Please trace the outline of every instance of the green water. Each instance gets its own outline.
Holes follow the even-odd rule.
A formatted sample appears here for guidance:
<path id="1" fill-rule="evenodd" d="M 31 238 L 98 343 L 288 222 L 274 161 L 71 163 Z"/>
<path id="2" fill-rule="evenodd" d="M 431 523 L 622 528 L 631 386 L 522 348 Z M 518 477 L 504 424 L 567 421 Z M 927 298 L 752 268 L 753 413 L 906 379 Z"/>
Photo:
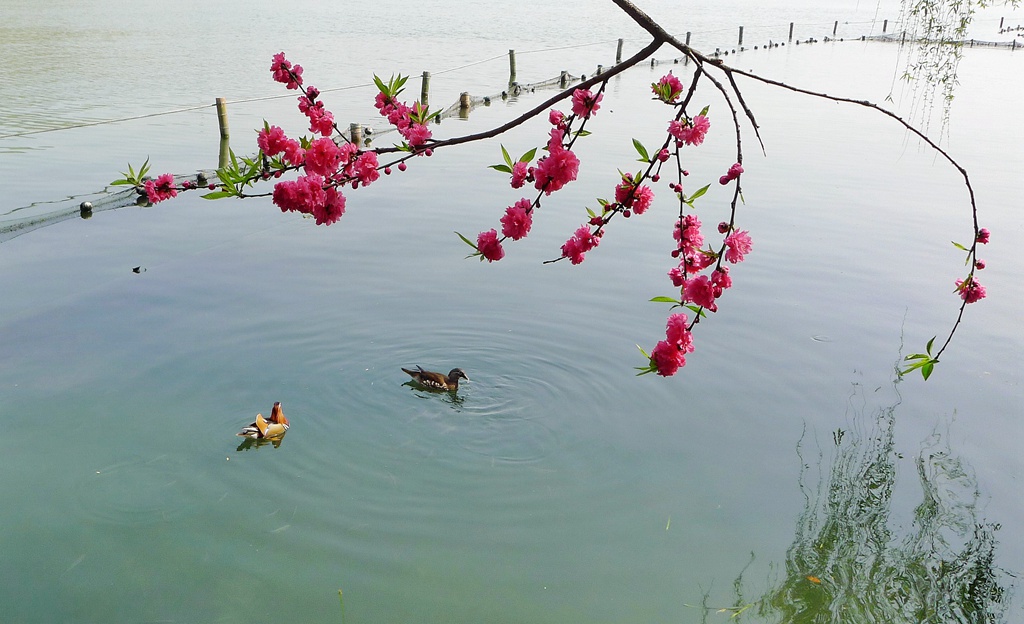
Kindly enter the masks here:
<path id="1" fill-rule="evenodd" d="M 767 159 L 749 149 L 740 224 L 756 242 L 716 316 L 697 327 L 697 350 L 676 378 L 634 377 L 632 368 L 662 332 L 667 309 L 646 299 L 669 292 L 672 210 L 660 209 L 616 225 L 582 266 L 543 265 L 633 158 L 629 138 L 656 136 L 666 124 L 643 90 L 665 70 L 637 69 L 615 80 L 584 147 L 581 179 L 543 205 L 532 233 L 496 265 L 463 259 L 468 249 L 453 233 L 489 229 L 518 195 L 484 166 L 501 158 L 497 144 L 444 151 L 349 197 L 348 212 L 337 225 L 322 229 L 263 200 L 209 203 L 189 194 L 153 208 L 123 208 L 40 228 L 0 243 L 0 501 L 0 622 L 569 622 L 724 622 L 747 605 L 738 621 L 977 621 L 977 608 L 994 621 L 1017 621 L 1024 613 L 1014 591 L 1024 555 L 1020 499 L 1022 261 L 1014 174 L 1024 168 L 1024 135 L 998 76 L 1014 75 L 1023 57 L 984 50 L 967 55 L 947 143 L 973 174 L 984 226 L 993 231 L 983 278 L 990 297 L 973 307 L 931 381 L 894 382 L 893 365 L 956 319 L 952 283 L 963 261 L 947 242 L 970 236 L 963 190 L 948 168 L 878 115 L 749 86 L 767 148 Z M 211 110 L 134 124 L 4 141 L 1 168 L 15 199 L 98 191 L 129 159 L 180 173 L 215 165 L 217 140 Z M 855 74 L 866 96 L 881 102 L 890 86 L 889 70 L 895 49 L 854 44 L 740 57 L 754 69 L 832 92 L 845 90 Z M 243 448 L 234 433 L 280 400 L 293 426 L 279 447 Z M 690 180 L 716 180 L 732 146 L 722 105 L 708 92 L 714 127 Z M 454 397 L 410 388 L 400 366 L 463 367 L 471 378 Z M 248 152 L 248 132 L 262 117 L 295 125 L 290 99 L 232 108 L 233 147 Z M 441 125 L 442 136 L 481 130 L 539 101 L 528 97 Z M 51 194 L 30 164 L 48 156 L 76 171 Z M 544 140 L 543 123 L 501 139 L 516 154 Z M 713 187 L 699 213 L 708 225 L 721 220 L 725 197 Z M 369 119 L 368 98 L 338 93 L 337 105 Z"/>

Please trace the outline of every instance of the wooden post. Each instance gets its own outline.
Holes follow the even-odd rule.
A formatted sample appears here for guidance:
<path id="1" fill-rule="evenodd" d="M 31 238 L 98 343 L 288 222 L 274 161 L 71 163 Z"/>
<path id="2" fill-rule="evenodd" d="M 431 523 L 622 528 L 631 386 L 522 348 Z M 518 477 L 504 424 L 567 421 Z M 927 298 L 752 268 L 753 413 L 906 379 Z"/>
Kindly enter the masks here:
<path id="1" fill-rule="evenodd" d="M 743 31 L 744 27 L 743 26 L 739 26 L 738 43 L 738 45 L 742 46 L 743 40 Z"/>
<path id="2" fill-rule="evenodd" d="M 471 100 L 471 95 L 467 92 L 463 92 L 460 94 L 459 107 L 459 118 L 464 120 L 468 118 L 470 110 Z"/>
<path id="3" fill-rule="evenodd" d="M 789 41 L 792 42 L 793 38 L 794 24 L 792 21 L 789 26 Z"/>
<path id="4" fill-rule="evenodd" d="M 362 128 L 359 123 L 350 123 L 350 139 L 352 143 L 358 146 L 362 144 L 363 137 Z"/>
<path id="5" fill-rule="evenodd" d="M 226 107 L 226 100 L 219 96 L 216 100 L 216 109 L 217 111 L 220 135 L 222 139 L 229 139 L 229 131 Z"/>
<path id="6" fill-rule="evenodd" d="M 423 71 L 421 79 L 421 89 L 420 102 L 424 107 L 428 106 L 429 92 L 430 73 L 427 71 Z"/>
<path id="7" fill-rule="evenodd" d="M 1002 31 L 1004 23 L 1004 18 L 1001 18 L 999 27 Z"/>
<path id="8" fill-rule="evenodd" d="M 691 38 L 691 32 L 687 30 L 685 40 L 685 44 L 688 48 L 689 47 Z M 689 56 L 685 56 L 687 57 L 684 57 L 684 65 L 688 65 L 689 60 Z"/>
<path id="9" fill-rule="evenodd" d="M 833 31 L 833 37 L 835 37 L 837 32 L 838 25 L 838 21 L 835 21 Z"/>
<path id="10" fill-rule="evenodd" d="M 515 51 L 511 49 L 509 51 L 510 75 L 509 80 L 509 84 L 516 82 L 516 70 Z"/>
<path id="11" fill-rule="evenodd" d="M 616 65 L 617 64 L 621 63 L 621 59 L 624 41 L 622 37 L 618 39 L 615 61 Z"/>
<path id="12" fill-rule="evenodd" d="M 883 21 L 883 34 L 887 32 L 887 27 L 888 21 L 887 19 Z"/>
<path id="13" fill-rule="evenodd" d="M 226 168 L 230 162 L 230 146 L 228 137 L 222 136 L 219 147 L 218 168 Z"/>
<path id="14" fill-rule="evenodd" d="M 569 80 L 568 76 L 568 72 L 566 70 L 562 70 L 560 74 L 560 79 L 559 83 L 561 88 L 565 88 L 568 84 Z"/>

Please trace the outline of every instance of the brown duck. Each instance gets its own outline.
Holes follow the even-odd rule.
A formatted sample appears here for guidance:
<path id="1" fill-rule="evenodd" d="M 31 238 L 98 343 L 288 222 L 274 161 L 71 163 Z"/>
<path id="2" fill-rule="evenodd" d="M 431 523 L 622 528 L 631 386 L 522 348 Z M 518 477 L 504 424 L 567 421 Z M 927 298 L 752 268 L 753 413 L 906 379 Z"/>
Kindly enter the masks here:
<path id="1" fill-rule="evenodd" d="M 240 436 L 259 440 L 266 439 L 281 439 L 289 428 L 289 422 L 283 413 L 280 402 L 275 402 L 269 419 L 265 419 L 261 414 L 257 414 L 255 421 L 241 430 L 237 435 Z"/>
<path id="2" fill-rule="evenodd" d="M 436 372 L 426 371 L 417 365 L 416 370 L 402 369 L 405 373 L 411 376 L 414 381 L 423 386 L 430 389 L 452 391 L 458 390 L 459 378 L 471 381 L 461 368 L 455 368 L 451 370 L 447 376 L 441 373 Z"/>

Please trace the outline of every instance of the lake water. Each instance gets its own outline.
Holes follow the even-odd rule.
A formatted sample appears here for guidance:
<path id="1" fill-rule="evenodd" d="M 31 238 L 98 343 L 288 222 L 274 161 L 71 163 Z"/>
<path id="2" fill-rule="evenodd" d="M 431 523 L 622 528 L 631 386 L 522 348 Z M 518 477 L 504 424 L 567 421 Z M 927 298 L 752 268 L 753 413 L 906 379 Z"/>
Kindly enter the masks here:
<path id="1" fill-rule="evenodd" d="M 590 137 L 581 140 L 581 178 L 544 202 L 531 233 L 495 265 L 463 259 L 469 249 L 452 233 L 488 230 L 519 195 L 486 166 L 501 159 L 497 142 L 444 150 L 373 186 L 349 194 L 347 215 L 328 229 L 279 210 L 266 200 L 208 202 L 189 194 L 151 208 L 127 207 L 10 232 L 0 243 L 0 526 L 0 622 L 723 622 L 749 604 L 736 621 L 979 621 L 1022 621 L 1018 579 L 1024 568 L 1021 440 L 1024 435 L 1024 268 L 1019 177 L 1024 165 L 1020 51 L 967 49 L 943 146 L 969 170 L 991 242 L 983 251 L 988 298 L 973 306 L 930 381 L 893 379 L 898 360 L 951 328 L 959 301 L 951 291 L 964 261 L 948 241 L 968 242 L 972 227 L 965 189 L 951 167 L 878 113 L 741 82 L 762 129 L 765 157 L 747 135 L 740 225 L 754 236 L 754 252 L 733 269 L 735 286 L 696 333 L 696 351 L 676 378 L 632 375 L 663 330 L 667 307 L 647 300 L 668 293 L 673 207 L 658 202 L 648 214 L 617 223 L 583 265 L 544 264 L 635 157 L 630 138 L 654 144 L 666 123 L 646 91 L 670 64 L 638 67 L 613 79 Z M 507 50 L 516 48 L 520 82 L 611 65 L 618 36 L 630 54 L 646 42 L 610 3 L 530 1 L 514 11 L 438 2 L 381 2 L 353 13 L 326 2 L 303 3 L 286 12 L 268 3 L 162 4 L 4 3 L 0 47 L 0 124 L 0 137 L 0 226 L 78 209 L 130 162 L 180 174 L 217 167 L 217 120 L 212 108 L 54 132 L 21 133 L 198 106 L 227 97 L 234 150 L 248 154 L 262 119 L 302 132 L 293 97 L 239 103 L 281 93 L 266 71 L 272 54 L 284 49 L 323 90 L 366 84 L 372 74 L 433 72 L 431 101 L 444 107 L 462 92 L 497 94 L 507 79 Z M 893 91 L 897 110 L 912 116 L 894 45 L 847 41 L 742 52 L 727 62 L 792 84 L 881 103 Z M 752 8 L 740 1 L 679 11 L 675 2 L 644 6 L 670 30 L 728 47 L 744 23 L 748 46 L 786 38 L 789 21 L 821 40 L 839 19 L 848 39 L 878 31 L 895 7 L 848 1 L 831 8 L 781 1 Z M 711 182 L 731 163 L 727 109 L 712 91 L 696 97 L 711 106 L 713 130 L 690 166 L 692 184 Z M 243 448 L 233 433 L 280 400 L 293 426 L 279 447 Z M 467 120 L 446 120 L 434 136 L 456 136 L 492 127 L 542 101 L 540 93 L 474 110 Z M 439 370 L 461 365 L 472 379 L 455 397 L 416 390 L 399 368 L 418 364 Z M 373 122 L 371 88 L 325 92 L 340 121 Z M 499 139 L 516 155 L 544 141 L 543 119 Z M 716 183 L 698 207 L 705 224 L 723 219 L 727 198 Z M 998 11 L 976 22 L 977 38 L 997 39 Z"/>

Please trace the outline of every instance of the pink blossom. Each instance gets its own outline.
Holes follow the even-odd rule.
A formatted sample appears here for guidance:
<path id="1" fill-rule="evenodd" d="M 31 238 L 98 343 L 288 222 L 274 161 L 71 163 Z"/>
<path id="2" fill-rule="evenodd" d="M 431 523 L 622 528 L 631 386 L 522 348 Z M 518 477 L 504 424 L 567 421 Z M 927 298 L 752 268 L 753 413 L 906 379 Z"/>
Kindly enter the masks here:
<path id="1" fill-rule="evenodd" d="M 985 228 L 981 228 L 978 233 L 976 240 L 976 242 L 983 244 L 988 244 L 990 237 L 990 231 Z"/>
<path id="2" fill-rule="evenodd" d="M 284 51 L 273 56 L 271 70 L 275 81 L 285 84 L 288 89 L 297 89 L 302 83 L 301 75 L 303 70 L 300 65 L 293 65 L 285 59 Z"/>
<path id="3" fill-rule="evenodd" d="M 535 188 L 543 191 L 548 195 L 562 188 L 567 183 L 576 179 L 579 169 L 579 160 L 572 151 L 560 147 L 549 151 L 548 155 L 540 159 L 535 170 Z"/>
<path id="4" fill-rule="evenodd" d="M 296 166 L 301 165 L 304 161 L 305 155 L 305 151 L 297 140 L 290 139 L 283 145 L 284 158 L 289 164 Z"/>
<path id="5" fill-rule="evenodd" d="M 709 251 L 704 251 L 695 248 L 691 248 L 684 251 L 682 265 L 685 269 L 687 273 L 693 274 L 701 271 L 714 263 L 717 259 L 717 254 Z"/>
<path id="6" fill-rule="evenodd" d="M 324 193 L 324 200 L 322 204 L 318 204 L 313 207 L 312 213 L 315 219 L 316 225 L 330 225 L 336 222 L 345 213 L 345 198 L 343 194 L 334 187 L 330 187 Z"/>
<path id="7" fill-rule="evenodd" d="M 280 207 L 282 212 L 293 211 L 309 214 L 313 214 L 315 210 L 323 208 L 326 197 L 323 187 L 323 178 L 316 174 L 310 174 L 291 181 L 282 181 L 275 184 L 273 195 L 273 203 Z"/>
<path id="8" fill-rule="evenodd" d="M 986 266 L 986 262 L 982 259 L 978 259 L 975 261 L 975 265 L 976 269 L 981 270 L 985 268 Z"/>
<path id="9" fill-rule="evenodd" d="M 635 191 L 632 204 L 632 208 L 636 214 L 643 214 L 650 206 L 653 202 L 654 196 L 653 190 L 648 186 L 645 185 L 640 187 Z"/>
<path id="10" fill-rule="evenodd" d="M 657 160 L 663 163 L 668 161 L 670 157 L 670 154 L 667 148 L 660 150 L 657 156 Z"/>
<path id="11" fill-rule="evenodd" d="M 669 270 L 668 275 L 670 279 L 675 287 L 682 287 L 686 282 L 686 274 L 685 267 L 681 264 Z"/>
<path id="12" fill-rule="evenodd" d="M 556 126 L 549 131 L 549 139 L 547 143 L 547 147 L 549 151 L 559 149 L 564 149 L 563 145 L 565 130 L 563 126 Z"/>
<path id="13" fill-rule="evenodd" d="M 986 297 L 986 288 L 970 276 L 965 280 L 956 279 L 956 290 L 964 301 L 969 304 L 976 302 Z"/>
<path id="14" fill-rule="evenodd" d="M 594 94 L 589 90 L 577 89 L 573 91 L 572 102 L 572 109 L 574 114 L 580 117 L 589 118 L 599 110 L 600 106 L 599 104 L 603 98 L 603 93 Z"/>
<path id="15" fill-rule="evenodd" d="M 744 171 L 740 163 L 734 163 L 729 169 L 725 175 L 721 177 L 719 181 L 721 185 L 726 185 L 733 180 L 737 179 Z"/>
<path id="16" fill-rule="evenodd" d="M 576 265 L 581 263 L 585 257 L 585 253 L 598 246 L 600 239 L 592 233 L 587 225 L 581 225 L 570 239 L 568 239 L 561 249 L 564 257 L 568 258 L 572 264 Z"/>
<path id="17" fill-rule="evenodd" d="M 651 362 L 657 370 L 657 374 L 666 377 L 674 375 L 681 367 L 685 365 L 685 353 L 678 346 L 667 341 L 659 341 L 652 351 L 651 356 Z"/>
<path id="18" fill-rule="evenodd" d="M 332 138 L 323 137 L 315 140 L 308 147 L 305 154 L 305 168 L 306 172 L 320 175 L 326 177 L 331 177 L 336 173 L 343 159 L 343 155 L 341 150 Z"/>
<path id="19" fill-rule="evenodd" d="M 529 199 L 523 198 L 507 208 L 506 213 L 500 220 L 502 224 L 502 232 L 504 236 L 517 240 L 524 238 L 530 230 L 532 225 L 532 204 Z"/>
<path id="20" fill-rule="evenodd" d="M 174 184 L 173 174 L 167 173 L 159 176 L 154 180 L 147 180 L 144 185 L 148 200 L 153 204 L 175 197 L 178 194 Z"/>
<path id="21" fill-rule="evenodd" d="M 669 343 L 677 345 L 682 352 L 686 353 L 693 352 L 694 348 L 687 315 L 682 313 L 676 313 L 669 316 L 666 325 L 666 338 Z"/>
<path id="22" fill-rule="evenodd" d="M 745 255 L 751 252 L 752 246 L 752 242 L 748 231 L 734 231 L 725 238 L 725 243 L 727 248 L 725 252 L 725 257 L 727 261 L 734 264 L 743 261 Z"/>
<path id="23" fill-rule="evenodd" d="M 668 103 L 674 103 L 679 97 L 683 90 L 682 82 L 670 72 L 664 76 L 656 83 L 652 84 L 652 92 L 662 101 Z"/>
<path id="24" fill-rule="evenodd" d="M 363 151 L 356 159 L 352 167 L 353 170 L 352 175 L 359 180 L 359 182 L 365 186 L 379 179 L 380 175 L 378 168 L 379 164 L 376 152 L 372 151 Z"/>
<path id="25" fill-rule="evenodd" d="M 479 233 L 477 241 L 477 248 L 481 255 L 490 262 L 498 261 L 504 257 L 504 251 L 498 238 L 496 230 L 492 229 L 491 230 Z"/>
<path id="26" fill-rule="evenodd" d="M 701 223 L 698 217 L 694 214 L 686 214 L 683 219 L 677 222 L 673 232 L 675 240 L 679 242 L 679 247 L 684 250 L 690 249 L 694 250 L 700 248 L 704 242 L 704 238 L 700 231 Z"/>
<path id="27" fill-rule="evenodd" d="M 559 127 L 563 126 L 565 118 L 564 114 L 562 112 L 555 109 L 551 109 L 549 113 L 548 119 L 550 124 L 554 126 Z"/>
<path id="28" fill-rule="evenodd" d="M 286 145 L 289 140 L 285 134 L 284 130 L 277 126 L 269 126 L 271 127 L 259 130 L 257 141 L 258 146 L 268 157 L 272 157 L 284 151 Z"/>
<path id="29" fill-rule="evenodd" d="M 416 147 L 425 144 L 427 140 L 431 138 L 432 132 L 426 125 L 417 123 L 411 123 L 401 132 L 408 142 L 411 147 Z"/>
<path id="30" fill-rule="evenodd" d="M 669 127 L 669 133 L 683 143 L 690 145 L 698 146 L 702 144 L 710 127 L 710 122 L 706 116 L 702 115 L 696 115 L 689 124 L 684 124 L 678 121 L 671 121 Z"/>
<path id="31" fill-rule="evenodd" d="M 521 188 L 525 184 L 529 171 L 527 162 L 518 162 L 513 165 L 511 175 L 511 187 L 516 189 Z"/>
<path id="32" fill-rule="evenodd" d="M 711 279 L 713 286 L 724 290 L 730 288 L 732 285 L 732 279 L 729 273 L 729 266 L 722 266 L 711 273 Z"/>
<path id="33" fill-rule="evenodd" d="M 718 310 L 715 302 L 714 289 L 710 279 L 705 275 L 701 275 L 688 280 L 685 286 L 683 295 L 685 301 L 692 302 L 713 312 Z"/>
<path id="34" fill-rule="evenodd" d="M 310 132 L 318 133 L 325 137 L 330 136 L 334 129 L 334 121 L 333 114 L 325 109 L 322 102 L 311 103 L 306 97 L 300 95 L 299 102 L 299 108 L 307 117 L 310 122 Z"/>

